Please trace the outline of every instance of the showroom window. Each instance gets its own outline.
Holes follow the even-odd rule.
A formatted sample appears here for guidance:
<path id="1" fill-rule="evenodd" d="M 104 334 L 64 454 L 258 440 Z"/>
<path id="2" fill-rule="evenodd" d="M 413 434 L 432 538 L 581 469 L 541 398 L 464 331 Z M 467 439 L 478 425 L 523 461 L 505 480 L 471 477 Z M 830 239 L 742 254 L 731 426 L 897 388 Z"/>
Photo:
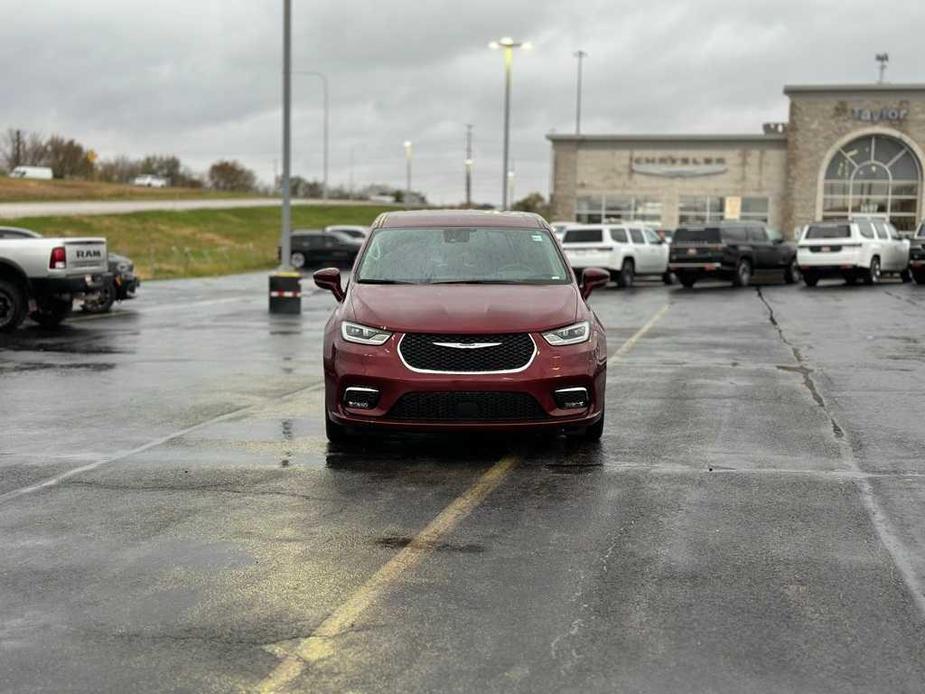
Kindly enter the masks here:
<path id="1" fill-rule="evenodd" d="M 713 223 L 726 219 L 727 198 L 716 196 L 681 196 L 679 208 L 679 224 L 683 225 Z M 739 198 L 740 204 L 740 212 L 737 219 L 768 223 L 769 219 L 769 198 L 761 196 L 745 196 Z"/>
<path id="2" fill-rule="evenodd" d="M 858 214 L 876 215 L 890 220 L 899 230 L 913 230 L 918 219 L 918 204 L 921 176 L 920 162 L 910 148 L 898 139 L 884 135 L 868 135 L 850 142 L 836 152 L 826 166 L 823 188 L 822 214 L 824 219 L 843 218 Z"/>
<path id="3" fill-rule="evenodd" d="M 660 227 L 662 218 L 662 205 L 660 200 L 654 198 L 630 196 L 619 194 L 611 195 L 593 195 L 579 196 L 576 200 L 576 220 L 580 223 L 593 223 L 627 221 L 643 221 Z"/>

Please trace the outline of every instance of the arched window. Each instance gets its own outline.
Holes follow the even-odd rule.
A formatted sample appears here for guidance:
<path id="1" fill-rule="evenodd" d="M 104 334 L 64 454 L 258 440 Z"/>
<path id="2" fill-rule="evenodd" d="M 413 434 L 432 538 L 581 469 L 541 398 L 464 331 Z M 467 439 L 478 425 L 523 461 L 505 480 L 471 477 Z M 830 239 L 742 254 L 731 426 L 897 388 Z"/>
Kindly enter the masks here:
<path id="1" fill-rule="evenodd" d="M 887 216 L 900 231 L 914 229 L 918 220 L 918 202 L 922 173 L 918 159 L 912 150 L 898 139 L 883 135 L 867 135 L 852 141 L 839 149 L 828 163 L 825 174 L 823 194 L 823 218 L 844 218 L 854 213 Z"/>

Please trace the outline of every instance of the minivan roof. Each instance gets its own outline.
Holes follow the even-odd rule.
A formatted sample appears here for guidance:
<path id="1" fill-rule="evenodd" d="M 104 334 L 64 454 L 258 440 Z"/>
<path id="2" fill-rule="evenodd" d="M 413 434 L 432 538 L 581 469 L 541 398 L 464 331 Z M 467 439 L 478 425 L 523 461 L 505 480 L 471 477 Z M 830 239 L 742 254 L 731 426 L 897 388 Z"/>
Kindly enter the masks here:
<path id="1" fill-rule="evenodd" d="M 494 227 L 534 229 L 547 227 L 546 222 L 538 214 L 523 212 L 507 212 L 476 210 L 448 210 L 423 210 L 387 212 L 380 215 L 373 224 L 371 228 L 401 228 L 452 227 L 456 226 L 467 227 Z"/>

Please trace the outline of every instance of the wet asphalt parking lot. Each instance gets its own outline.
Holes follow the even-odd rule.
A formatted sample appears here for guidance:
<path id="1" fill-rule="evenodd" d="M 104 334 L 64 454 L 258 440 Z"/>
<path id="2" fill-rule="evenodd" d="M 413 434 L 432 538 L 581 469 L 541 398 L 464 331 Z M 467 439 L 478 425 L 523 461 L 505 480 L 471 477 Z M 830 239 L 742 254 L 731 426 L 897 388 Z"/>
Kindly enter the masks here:
<path id="1" fill-rule="evenodd" d="M 55 332 L 30 327 L 0 341 L 0 692 L 454 691 L 525 692 L 922 692 L 925 675 L 925 287 L 889 283 L 872 288 L 827 284 L 813 290 L 776 284 L 743 290 L 705 285 L 692 291 L 655 285 L 597 291 L 591 300 L 609 334 L 608 426 L 599 446 L 567 441 L 468 437 L 386 440 L 344 449 L 330 449 L 323 435 L 320 339 L 333 299 L 321 291 L 305 295 L 300 318 L 267 315 L 264 274 L 238 277 L 151 283 L 109 317 L 77 319 Z"/>

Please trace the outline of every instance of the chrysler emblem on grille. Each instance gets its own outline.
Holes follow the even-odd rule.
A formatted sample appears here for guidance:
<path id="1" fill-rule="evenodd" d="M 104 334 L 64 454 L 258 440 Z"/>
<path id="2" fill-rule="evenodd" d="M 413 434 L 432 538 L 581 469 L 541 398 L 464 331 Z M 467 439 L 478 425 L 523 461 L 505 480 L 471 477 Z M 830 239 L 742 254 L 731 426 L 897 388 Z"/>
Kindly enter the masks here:
<path id="1" fill-rule="evenodd" d="M 457 349 L 479 349 L 500 346 L 502 342 L 489 342 L 471 343 L 449 342 L 432 342 L 432 344 L 436 346 Z"/>

